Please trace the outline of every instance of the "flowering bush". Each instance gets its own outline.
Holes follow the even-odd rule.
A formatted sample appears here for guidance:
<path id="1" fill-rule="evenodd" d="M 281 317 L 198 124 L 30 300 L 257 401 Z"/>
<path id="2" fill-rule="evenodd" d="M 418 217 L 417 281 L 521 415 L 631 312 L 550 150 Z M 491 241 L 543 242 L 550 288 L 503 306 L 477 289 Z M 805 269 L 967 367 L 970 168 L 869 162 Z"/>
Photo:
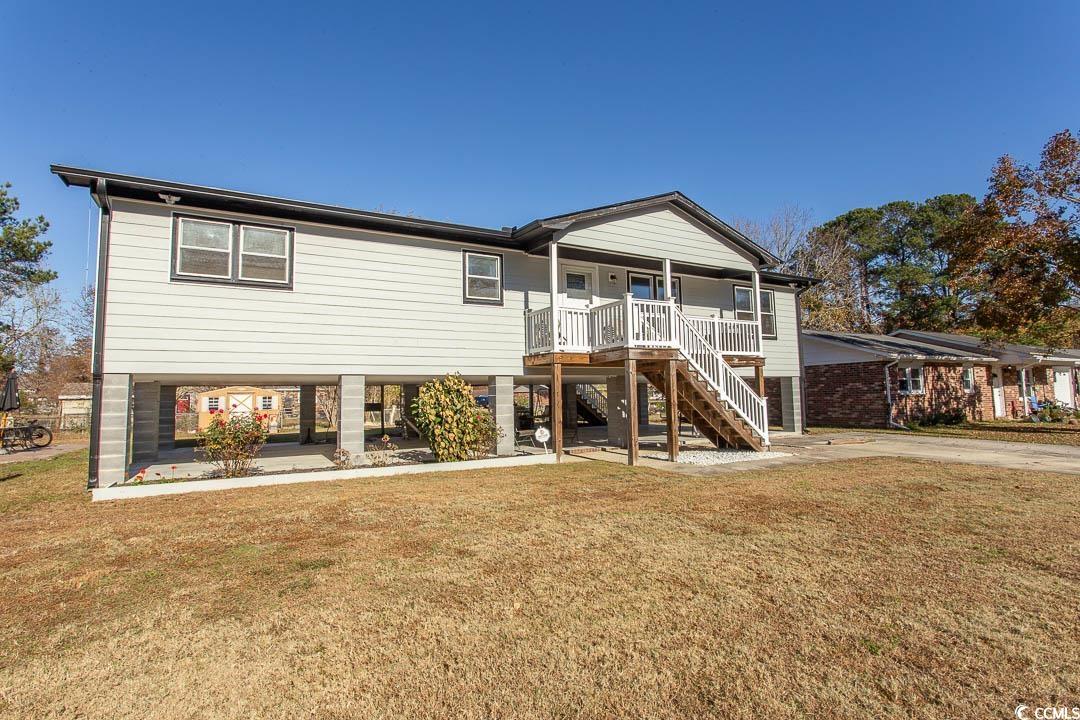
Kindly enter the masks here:
<path id="1" fill-rule="evenodd" d="M 225 477 L 237 477 L 249 474 L 255 457 L 268 439 L 268 432 L 266 426 L 267 416 L 263 414 L 243 414 L 227 415 L 221 410 L 214 412 L 207 428 L 198 434 L 198 451 L 201 456 L 220 470 Z"/>
<path id="2" fill-rule="evenodd" d="M 456 373 L 424 383 L 412 405 L 412 414 L 417 427 L 424 436 L 438 462 L 457 461 L 481 458 L 491 453 L 502 433 L 490 412 L 478 406 L 473 397 L 470 386 Z"/>

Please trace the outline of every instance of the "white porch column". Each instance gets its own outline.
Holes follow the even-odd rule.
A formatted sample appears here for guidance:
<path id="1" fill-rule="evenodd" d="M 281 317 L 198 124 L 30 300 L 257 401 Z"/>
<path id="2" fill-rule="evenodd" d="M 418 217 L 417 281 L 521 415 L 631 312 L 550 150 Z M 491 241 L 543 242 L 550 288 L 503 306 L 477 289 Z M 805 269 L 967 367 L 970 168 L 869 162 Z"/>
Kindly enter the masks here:
<path id="1" fill-rule="evenodd" d="M 126 481 L 129 458 L 129 439 L 131 412 L 132 378 L 129 374 L 105 373 L 102 378 L 99 436 L 98 435 L 97 487 L 106 487 Z"/>
<path id="2" fill-rule="evenodd" d="M 559 301 L 558 260 L 557 244 L 553 238 L 549 245 L 549 280 L 552 333 L 552 352 L 558 352 L 560 344 L 560 324 Z"/>
<path id="3" fill-rule="evenodd" d="M 663 258 L 664 299 L 666 300 L 672 298 L 672 285 L 671 262 L 669 258 Z"/>
<path id="4" fill-rule="evenodd" d="M 339 381 L 339 412 L 337 436 L 337 448 L 350 452 L 353 463 L 360 464 L 365 461 L 365 375 L 341 375 Z"/>
<path id="5" fill-rule="evenodd" d="M 761 322 L 760 303 L 760 284 L 759 271 L 752 271 L 752 290 L 753 296 L 752 300 L 755 318 L 757 323 L 756 329 L 757 345 L 760 354 L 764 356 L 763 338 L 763 334 Z"/>
<path id="6" fill-rule="evenodd" d="M 488 392 L 490 408 L 497 425 L 502 431 L 502 435 L 499 439 L 496 448 L 496 453 L 499 457 L 513 455 L 515 451 L 516 437 L 513 376 L 490 376 L 488 382 Z"/>
<path id="7" fill-rule="evenodd" d="M 133 403 L 133 445 L 132 454 L 134 462 L 151 461 L 157 457 L 159 441 L 159 416 L 161 401 L 160 382 L 138 382 L 134 384 Z"/>

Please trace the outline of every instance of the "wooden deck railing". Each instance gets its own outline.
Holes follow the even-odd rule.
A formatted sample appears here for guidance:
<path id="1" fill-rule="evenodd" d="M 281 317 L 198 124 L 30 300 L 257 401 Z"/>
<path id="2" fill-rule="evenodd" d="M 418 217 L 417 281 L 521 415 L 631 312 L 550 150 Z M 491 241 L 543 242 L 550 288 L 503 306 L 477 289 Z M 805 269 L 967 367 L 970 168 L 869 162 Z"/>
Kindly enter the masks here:
<path id="1" fill-rule="evenodd" d="M 629 295 L 622 298 L 588 308 L 559 308 L 559 333 L 558 352 L 589 352 L 625 347 L 648 348 L 676 348 L 674 332 L 674 312 L 679 309 L 672 302 L 635 299 Z M 699 316 L 683 315 L 684 320 L 714 348 L 725 356 L 761 356 L 759 322 L 725 319 L 718 316 Z M 542 308 L 526 313 L 526 342 L 528 355 L 557 350 L 552 341 L 552 319 L 551 308 Z"/>

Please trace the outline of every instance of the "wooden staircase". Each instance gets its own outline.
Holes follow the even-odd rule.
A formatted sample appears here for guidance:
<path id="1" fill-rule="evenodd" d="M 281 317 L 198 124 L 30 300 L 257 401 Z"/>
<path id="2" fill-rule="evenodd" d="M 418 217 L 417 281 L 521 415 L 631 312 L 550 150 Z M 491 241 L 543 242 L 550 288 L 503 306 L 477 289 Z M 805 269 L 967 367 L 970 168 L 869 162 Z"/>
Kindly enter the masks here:
<path id="1" fill-rule="evenodd" d="M 582 419 L 590 426 L 602 426 L 607 424 L 607 398 L 605 393 L 595 386 L 590 384 L 578 384 L 575 388 L 575 393 L 578 417 Z"/>
<path id="2" fill-rule="evenodd" d="M 700 433 L 716 446 L 747 449 L 762 451 L 767 449 L 765 441 L 735 410 L 712 389 L 707 381 L 684 360 L 676 360 L 676 384 L 678 396 L 677 405 L 680 415 L 693 425 Z M 655 388 L 663 392 L 666 387 L 662 368 L 642 367 L 641 372 Z"/>

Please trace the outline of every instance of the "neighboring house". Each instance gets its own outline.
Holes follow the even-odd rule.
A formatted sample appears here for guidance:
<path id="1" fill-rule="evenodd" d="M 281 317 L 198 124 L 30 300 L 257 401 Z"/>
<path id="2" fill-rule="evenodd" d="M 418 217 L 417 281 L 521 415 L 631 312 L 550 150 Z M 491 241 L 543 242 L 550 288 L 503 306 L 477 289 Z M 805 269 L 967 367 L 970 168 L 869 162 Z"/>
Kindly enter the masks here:
<path id="1" fill-rule="evenodd" d="M 1024 401 L 1034 392 L 1039 402 L 1060 401 L 1075 408 L 1077 369 L 1080 365 L 1080 354 L 1073 351 L 1053 353 L 1044 349 L 1011 345 L 993 348 L 973 337 L 939 333 L 900 331 L 885 335 L 804 330 L 803 341 L 808 424 L 875 427 L 905 424 L 934 414 L 961 411 L 970 421 L 1027 415 L 1029 405 Z"/>
<path id="2" fill-rule="evenodd" d="M 1033 393 L 1039 402 L 1055 401 L 1076 408 L 1078 400 L 1077 382 L 1080 377 L 1080 350 L 1056 350 L 1035 346 L 1008 343 L 992 344 L 974 336 L 926 331 L 896 330 L 891 335 L 934 343 L 965 352 L 985 352 L 995 357 L 992 379 L 995 417 L 1017 417 L 1029 414 L 1029 400 Z"/>
<path id="3" fill-rule="evenodd" d="M 92 388 L 92 383 L 69 383 L 64 385 L 58 398 L 58 428 L 63 430 L 89 429 L 91 412 Z"/>
<path id="4" fill-rule="evenodd" d="M 71 167 L 51 168 L 68 185 L 88 188 L 100 209 L 90 484 L 98 487 L 121 482 L 133 460 L 148 461 L 173 444 L 172 401 L 177 385 L 299 385 L 301 437 L 314 423 L 314 387 L 328 384 L 339 388 L 337 445 L 363 461 L 365 384 L 402 384 L 407 408 L 421 382 L 456 371 L 472 384 L 487 385 L 490 406 L 503 432 L 498 454 L 514 453 L 514 385 L 550 385 L 555 419 L 585 385 L 603 394 L 610 442 L 627 446 L 629 462 L 636 462 L 640 385 L 649 381 L 664 390 L 671 406 L 716 444 L 765 448 L 771 422 L 793 431 L 802 427 L 798 294 L 813 281 L 770 270 L 777 258 L 678 192 L 533 221 L 521 227 L 494 229 L 413 218 Z M 772 418 L 763 395 L 767 386 L 779 395 Z M 552 446 L 562 451 L 562 423 L 555 422 Z"/>
<path id="5" fill-rule="evenodd" d="M 198 421 L 197 426 L 200 431 L 205 430 L 209 425 L 214 413 L 224 413 L 228 415 L 246 415 L 257 413 L 265 417 L 267 426 L 270 432 L 274 432 L 280 427 L 283 404 L 282 393 L 275 390 L 250 386 L 230 386 L 208 390 L 197 394 Z"/>
<path id="6" fill-rule="evenodd" d="M 905 424 L 932 414 L 962 410 L 970 420 L 993 418 L 990 366 L 997 359 L 985 353 L 959 351 L 930 343 L 883 335 L 803 330 L 803 342 L 808 424 L 822 426 L 884 427 Z"/>

